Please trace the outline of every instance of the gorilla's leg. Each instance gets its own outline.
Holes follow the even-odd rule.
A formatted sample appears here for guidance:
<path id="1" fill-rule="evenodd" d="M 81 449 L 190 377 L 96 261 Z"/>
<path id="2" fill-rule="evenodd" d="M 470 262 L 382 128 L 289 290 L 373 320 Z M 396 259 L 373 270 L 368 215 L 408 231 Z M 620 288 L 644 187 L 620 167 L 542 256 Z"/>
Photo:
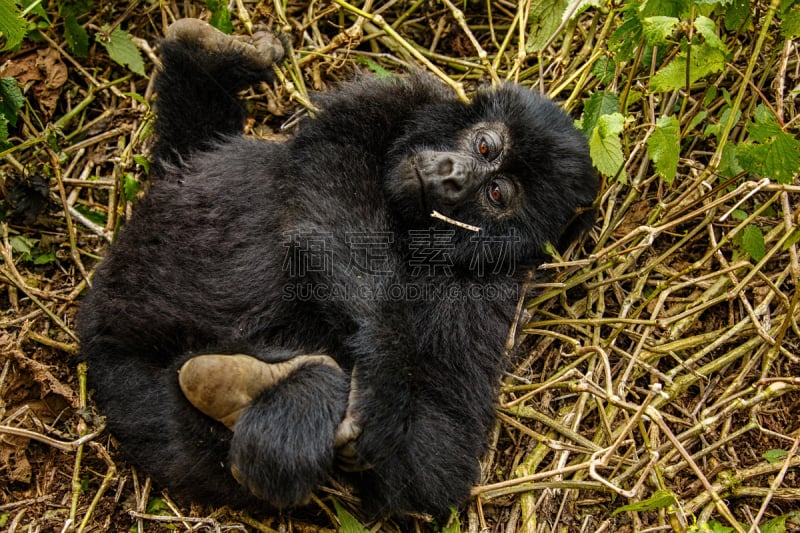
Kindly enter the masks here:
<path id="1" fill-rule="evenodd" d="M 160 47 L 162 66 L 155 83 L 158 117 L 156 124 L 157 141 L 153 149 L 155 173 L 163 173 L 163 163 L 177 163 L 192 151 L 207 148 L 216 138 L 241 133 L 246 113 L 238 93 L 257 82 L 271 79 L 271 65 L 283 57 L 285 48 L 280 40 L 268 32 L 258 31 L 251 37 L 226 35 L 199 19 L 179 19 L 168 28 L 166 37 Z"/>
<path id="2" fill-rule="evenodd" d="M 280 363 L 268 363 L 248 355 L 201 355 L 188 360 L 180 370 L 179 381 L 185 396 L 196 408 L 233 429 L 229 458 L 231 472 L 238 482 L 256 496 L 279 508 L 305 503 L 315 489 L 325 481 L 333 467 L 336 448 L 357 437 L 358 431 L 346 413 L 351 382 L 331 357 L 322 355 L 300 355 Z"/>

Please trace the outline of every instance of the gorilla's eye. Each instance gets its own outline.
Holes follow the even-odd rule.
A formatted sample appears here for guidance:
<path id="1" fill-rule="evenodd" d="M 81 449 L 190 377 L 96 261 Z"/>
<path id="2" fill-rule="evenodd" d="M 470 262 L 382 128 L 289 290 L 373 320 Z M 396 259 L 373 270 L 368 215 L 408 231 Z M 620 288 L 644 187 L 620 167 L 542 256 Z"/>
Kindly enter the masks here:
<path id="1" fill-rule="evenodd" d="M 514 192 L 513 185 L 506 179 L 496 179 L 488 183 L 486 190 L 487 198 L 490 204 L 496 207 L 503 207 L 508 204 Z"/>
<path id="2" fill-rule="evenodd" d="M 476 134 L 475 147 L 477 152 L 487 161 L 492 161 L 498 157 L 502 151 L 502 142 L 499 135 L 495 132 L 490 130 L 481 130 Z"/>

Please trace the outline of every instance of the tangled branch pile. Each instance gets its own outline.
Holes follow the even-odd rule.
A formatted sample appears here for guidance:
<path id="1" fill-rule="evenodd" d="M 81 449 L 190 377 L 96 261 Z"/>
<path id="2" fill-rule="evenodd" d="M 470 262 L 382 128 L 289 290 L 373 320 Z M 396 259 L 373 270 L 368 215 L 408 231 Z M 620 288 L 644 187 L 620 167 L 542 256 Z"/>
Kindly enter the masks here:
<path id="1" fill-rule="evenodd" d="M 600 7 L 583 2 L 439 2 L 396 0 L 355 6 L 343 1 L 289 2 L 236 2 L 233 27 L 244 33 L 252 22 L 270 24 L 292 36 L 295 52 L 279 71 L 279 84 L 249 95 L 252 135 L 281 136 L 308 103 L 308 94 L 368 68 L 380 76 L 415 68 L 429 70 L 464 96 L 479 82 L 515 81 L 555 97 L 579 120 L 604 181 L 595 226 L 581 242 L 547 266 L 547 282 L 532 283 L 524 320 L 513 330 L 512 366 L 501 389 L 498 424 L 472 504 L 447 531 L 496 531 L 787 531 L 800 526 L 800 362 L 798 313 L 800 187 L 795 183 L 800 162 L 798 95 L 800 89 L 799 6 L 789 1 L 648 1 Z M 0 54 L 0 123 L 9 133 L 0 137 L 0 188 L 3 194 L 0 284 L 0 440 L 0 527 L 15 531 L 204 529 L 253 529 L 263 531 L 361 530 L 344 508 L 358 518 L 358 507 L 342 487 L 333 487 L 306 509 L 290 514 L 254 518 L 232 510 L 177 506 L 124 463 L 87 397 L 84 368 L 75 366 L 74 312 L 104 249 L 134 205 L 146 178 L 150 79 L 137 73 L 139 59 L 150 73 L 158 38 L 174 18 L 200 15 L 224 27 L 228 10 L 214 2 L 121 3 L 61 0 L 44 7 L 34 3 L 24 15 L 28 30 L 15 49 Z M 435 529 L 422 518 L 410 524 L 368 524 L 371 530 Z"/>

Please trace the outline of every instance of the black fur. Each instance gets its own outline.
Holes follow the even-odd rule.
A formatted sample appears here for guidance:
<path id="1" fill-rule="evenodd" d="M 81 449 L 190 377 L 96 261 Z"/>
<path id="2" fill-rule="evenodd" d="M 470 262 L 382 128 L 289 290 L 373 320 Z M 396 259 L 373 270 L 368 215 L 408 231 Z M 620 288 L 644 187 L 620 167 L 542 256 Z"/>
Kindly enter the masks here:
<path id="1" fill-rule="evenodd" d="M 300 503 L 334 469 L 333 435 L 345 411 L 352 374 L 359 391 L 353 408 L 363 430 L 355 445 L 362 471 L 351 475 L 369 511 L 382 515 L 416 511 L 441 516 L 467 499 L 494 418 L 493 403 L 503 364 L 502 355 L 521 280 L 541 259 L 544 242 L 557 242 L 577 208 L 592 204 L 597 185 L 584 140 L 557 105 L 522 88 L 510 85 L 477 93 L 471 105 L 456 101 L 442 85 L 422 76 L 384 80 L 360 79 L 318 99 L 322 112 L 303 122 L 297 135 L 284 145 L 241 138 L 242 107 L 232 93 L 268 75 L 253 71 L 241 57 L 217 57 L 186 42 L 170 42 L 163 49 L 164 68 L 158 78 L 159 141 L 155 152 L 159 176 L 101 265 L 78 318 L 83 354 L 89 361 L 94 398 L 126 453 L 161 485 L 196 500 L 237 505 L 253 504 L 253 492 L 278 508 Z M 257 399 L 239 422 L 235 434 L 195 410 L 180 393 L 176 371 L 187 358 L 202 353 L 247 353 L 272 362 L 303 353 L 326 353 L 335 358 L 346 374 L 321 366 L 307 366 Z M 463 203 L 425 193 L 427 181 L 453 178 L 461 167 L 441 164 L 436 171 L 408 164 L 409 155 L 429 152 L 452 154 L 453 161 L 465 161 L 470 179 L 481 183 Z M 503 155 L 489 164 L 474 152 L 474 125 L 485 123 L 503 135 Z M 487 203 L 487 182 L 506 179 L 513 184 L 510 203 L 500 210 Z M 353 270 L 363 238 L 381 241 L 370 253 L 371 273 Z M 309 236 L 323 243 L 322 269 L 307 268 Z M 477 234 L 429 217 L 431 208 L 482 229 Z M 233 463 L 252 492 L 241 488 L 229 471 Z"/>

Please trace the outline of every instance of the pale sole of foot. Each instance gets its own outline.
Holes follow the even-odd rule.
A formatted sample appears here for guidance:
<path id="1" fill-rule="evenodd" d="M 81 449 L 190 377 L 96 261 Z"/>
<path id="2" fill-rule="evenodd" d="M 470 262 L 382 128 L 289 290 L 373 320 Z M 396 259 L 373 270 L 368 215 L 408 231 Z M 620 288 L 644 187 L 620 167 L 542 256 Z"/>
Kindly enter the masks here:
<path id="1" fill-rule="evenodd" d="M 275 363 L 268 363 L 249 355 L 240 354 L 228 355 L 208 354 L 189 359 L 179 370 L 179 384 L 184 395 L 193 406 L 208 416 L 222 423 L 233 430 L 241 415 L 257 396 L 306 365 L 323 364 L 339 369 L 335 361 L 327 355 L 299 355 L 286 361 Z"/>

